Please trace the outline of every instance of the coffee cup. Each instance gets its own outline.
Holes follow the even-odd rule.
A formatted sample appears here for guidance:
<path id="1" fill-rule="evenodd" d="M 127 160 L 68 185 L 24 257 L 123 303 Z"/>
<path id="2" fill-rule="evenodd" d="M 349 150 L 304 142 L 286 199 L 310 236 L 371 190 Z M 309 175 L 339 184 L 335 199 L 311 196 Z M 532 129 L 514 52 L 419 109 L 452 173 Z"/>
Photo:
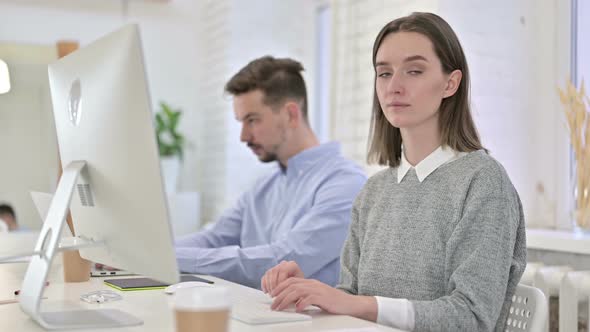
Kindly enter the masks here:
<path id="1" fill-rule="evenodd" d="M 227 332 L 229 327 L 229 323 L 231 307 L 231 302 L 229 292 L 227 288 L 218 286 L 212 287 L 196 287 L 179 289 L 174 293 L 173 304 L 177 332 Z"/>

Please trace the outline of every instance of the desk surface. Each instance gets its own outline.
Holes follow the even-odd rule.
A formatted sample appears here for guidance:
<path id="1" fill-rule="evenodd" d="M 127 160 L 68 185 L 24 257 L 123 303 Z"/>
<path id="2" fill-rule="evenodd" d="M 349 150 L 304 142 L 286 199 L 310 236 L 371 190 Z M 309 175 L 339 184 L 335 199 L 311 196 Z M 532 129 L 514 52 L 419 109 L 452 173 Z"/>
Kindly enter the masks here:
<path id="1" fill-rule="evenodd" d="M 83 302 L 79 299 L 80 295 L 92 291 L 104 289 L 114 290 L 103 284 L 103 278 L 91 278 L 89 282 L 79 283 L 64 283 L 61 271 L 61 257 L 56 257 L 52 270 L 49 276 L 50 284 L 46 289 L 44 294 L 47 298 L 43 303 L 44 311 L 102 308 L 111 308 L 123 310 L 145 321 L 141 326 L 124 328 L 108 329 L 114 331 L 175 331 L 173 312 L 171 306 L 171 296 L 167 295 L 161 290 L 138 291 L 132 292 L 118 292 L 123 296 L 123 300 L 102 304 L 90 304 Z M 249 325 L 231 319 L 230 332 L 243 332 L 258 331 L 263 332 L 326 331 L 338 329 L 351 329 L 372 328 L 376 331 L 400 331 L 348 316 L 339 316 L 322 313 L 315 313 L 311 321 L 303 322 L 262 325 Z M 0 305 L 0 331 L 46 331 L 21 311 L 19 303 Z M 20 264 L 0 264 L 0 300 L 4 300 L 14 298 L 13 292 L 20 287 L 28 264 Z M 207 277 L 232 289 L 238 289 L 243 286 L 212 277 Z M 82 331 L 100 331 L 95 329 Z"/>

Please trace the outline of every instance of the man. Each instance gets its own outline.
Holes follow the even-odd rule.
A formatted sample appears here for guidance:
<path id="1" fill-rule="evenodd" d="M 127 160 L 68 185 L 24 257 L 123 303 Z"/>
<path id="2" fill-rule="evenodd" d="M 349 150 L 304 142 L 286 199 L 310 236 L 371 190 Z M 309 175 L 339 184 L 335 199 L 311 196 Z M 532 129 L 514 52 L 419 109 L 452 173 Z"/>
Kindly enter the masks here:
<path id="1" fill-rule="evenodd" d="M 358 166 L 341 156 L 338 143 L 320 144 L 310 127 L 307 116 L 307 99 L 305 83 L 301 75 L 303 68 L 299 62 L 289 59 L 278 59 L 268 56 L 252 61 L 231 78 L 224 90 L 233 96 L 233 106 L 236 119 L 242 123 L 241 139 L 257 156 L 261 162 L 277 162 L 277 169 L 257 182 L 255 186 L 240 197 L 235 205 L 224 213 L 212 228 L 180 238 L 176 243 L 176 253 L 181 272 L 208 274 L 252 287 L 260 288 L 260 280 L 265 271 L 284 260 L 296 261 L 306 276 L 334 285 L 338 281 L 340 252 L 348 231 L 353 200 L 366 181 L 366 176 Z"/>
<path id="2" fill-rule="evenodd" d="M 14 210 L 10 205 L 6 204 L 0 204 L 0 222 L 2 222 L 6 225 L 7 229 L 7 231 L 15 231 L 19 228 L 16 220 L 16 216 Z M 0 225 L 0 227 L 2 226 L 4 225 Z"/>

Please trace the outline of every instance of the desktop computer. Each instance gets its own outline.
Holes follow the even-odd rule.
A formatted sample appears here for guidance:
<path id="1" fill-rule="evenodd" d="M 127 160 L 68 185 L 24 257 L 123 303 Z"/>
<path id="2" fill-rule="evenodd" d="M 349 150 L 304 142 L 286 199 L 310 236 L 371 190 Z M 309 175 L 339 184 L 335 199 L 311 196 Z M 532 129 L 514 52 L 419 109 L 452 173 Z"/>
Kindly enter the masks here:
<path id="1" fill-rule="evenodd" d="M 48 71 L 59 150 L 64 171 L 51 204 L 28 267 L 19 299 L 22 310 L 44 327 L 50 329 L 73 328 L 91 328 L 139 325 L 142 321 L 121 311 L 108 309 L 48 312 L 42 312 L 41 301 L 45 280 L 53 259 L 58 251 L 68 249 L 79 249 L 83 258 L 126 270 L 171 284 L 178 282 L 179 277 L 161 172 L 138 26 L 128 25 L 49 65 Z M 67 241 L 60 239 L 68 209 L 72 214 L 76 237 Z"/>

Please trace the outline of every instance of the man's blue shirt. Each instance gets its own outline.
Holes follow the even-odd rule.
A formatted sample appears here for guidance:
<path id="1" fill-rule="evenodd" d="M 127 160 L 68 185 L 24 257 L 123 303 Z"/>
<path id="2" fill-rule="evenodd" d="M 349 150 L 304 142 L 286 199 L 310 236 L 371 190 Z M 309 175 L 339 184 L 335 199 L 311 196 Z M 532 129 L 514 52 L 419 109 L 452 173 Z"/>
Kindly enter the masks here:
<path id="1" fill-rule="evenodd" d="M 242 195 L 234 206 L 226 211 L 210 229 L 182 237 L 176 241 L 176 255 L 181 272 L 208 274 L 251 287 L 260 288 L 260 280 L 266 271 L 284 260 L 295 260 L 307 278 L 317 279 L 330 285 L 335 285 L 338 281 L 341 249 L 348 232 L 352 203 L 367 179 L 360 167 L 341 155 L 338 143 L 327 143 L 303 151 L 289 159 L 287 168 L 280 168 L 260 180 L 253 188 Z"/>

